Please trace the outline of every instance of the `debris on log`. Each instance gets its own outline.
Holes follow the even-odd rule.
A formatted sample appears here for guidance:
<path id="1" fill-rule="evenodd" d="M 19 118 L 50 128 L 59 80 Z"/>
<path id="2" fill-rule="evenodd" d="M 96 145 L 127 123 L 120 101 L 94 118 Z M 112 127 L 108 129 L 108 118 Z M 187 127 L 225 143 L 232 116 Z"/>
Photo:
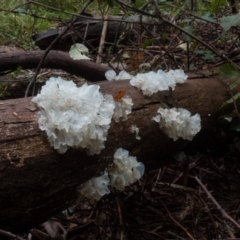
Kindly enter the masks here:
<path id="1" fill-rule="evenodd" d="M 174 141 L 161 132 L 157 123 L 151 120 L 156 114 L 157 110 L 169 95 L 168 91 L 159 92 L 150 97 L 143 96 L 141 92 L 130 85 L 128 81 L 120 81 L 116 82 L 100 82 L 100 91 L 104 94 L 111 94 L 115 96 L 120 89 L 125 89 L 127 94 L 133 99 L 133 110 L 127 121 L 118 123 L 112 121 L 105 146 L 100 155 L 88 156 L 84 150 L 70 149 L 64 154 L 58 154 L 49 144 L 45 132 L 40 131 L 37 122 L 37 111 L 31 110 L 30 105 L 31 98 L 13 99 L 0 102 L 0 185 L 1 194 L 0 203 L 0 227 L 7 230 L 18 230 L 24 228 L 29 228 L 44 221 L 55 214 L 73 204 L 76 198 L 76 187 L 102 172 L 112 163 L 114 153 L 119 146 L 128 150 L 131 156 L 135 156 L 146 165 L 146 169 L 157 168 L 168 164 L 160 156 L 170 156 L 182 150 L 190 142 L 180 139 Z M 180 107 L 188 109 L 192 114 L 199 113 L 202 121 L 202 129 L 212 129 L 216 126 L 218 110 L 222 103 L 229 98 L 227 90 L 219 79 L 207 79 L 189 80 L 186 84 L 178 85 L 172 95 L 178 102 Z M 139 128 L 141 140 L 137 140 L 134 133 L 129 130 L 133 124 Z"/>

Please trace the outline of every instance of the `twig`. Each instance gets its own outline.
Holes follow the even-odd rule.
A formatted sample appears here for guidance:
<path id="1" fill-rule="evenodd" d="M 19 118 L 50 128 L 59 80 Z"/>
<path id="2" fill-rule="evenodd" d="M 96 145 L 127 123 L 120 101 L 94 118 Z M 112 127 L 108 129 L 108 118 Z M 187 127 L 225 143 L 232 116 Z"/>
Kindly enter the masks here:
<path id="1" fill-rule="evenodd" d="M 123 227 L 122 217 L 121 208 L 120 207 L 118 198 L 116 198 L 118 213 L 119 217 L 119 221 L 121 229 L 120 240 L 123 240 L 124 236 L 123 235 L 122 225 Z"/>
<path id="2" fill-rule="evenodd" d="M 231 222 L 239 229 L 240 229 L 240 225 L 231 217 L 225 212 L 225 211 L 219 204 L 212 195 L 203 184 L 200 179 L 196 176 L 195 177 L 195 178 L 198 183 L 202 188 L 210 199 L 221 213 L 223 217 L 227 220 Z"/>
<path id="3" fill-rule="evenodd" d="M 200 43 L 208 49 L 217 55 L 217 56 L 226 61 L 232 65 L 239 70 L 240 70 L 240 66 L 239 66 L 232 61 L 225 55 L 216 50 L 216 49 L 203 41 L 194 35 L 190 33 L 178 26 L 162 17 L 161 11 L 160 10 L 155 0 L 150 0 L 149 2 L 153 4 L 159 15 L 158 17 L 159 19 L 160 20 L 177 29 L 181 32 L 189 36 L 194 39 Z M 126 8 L 131 10 L 142 14 L 148 16 L 155 18 L 156 18 L 156 15 L 148 13 L 139 9 L 137 9 L 125 3 L 120 0 L 116 0 L 116 2 L 117 2 Z"/>
<path id="4" fill-rule="evenodd" d="M 189 233 L 187 229 L 183 227 L 180 223 L 175 220 L 172 216 L 163 202 L 161 200 L 161 202 L 163 205 L 169 216 L 172 221 L 186 233 L 191 240 L 192 240 L 196 239 Z"/>
<path id="5" fill-rule="evenodd" d="M 11 233 L 3 230 L 1 229 L 0 228 L 0 233 L 1 235 L 9 237 L 10 239 L 21 240 L 25 240 L 23 238 L 19 237 L 18 236 Z"/>
<path id="6" fill-rule="evenodd" d="M 45 51 L 43 56 L 37 67 L 36 71 L 33 78 L 28 85 L 25 93 L 25 97 L 29 96 L 28 95 L 29 90 L 32 84 L 36 82 L 37 77 L 40 71 L 40 69 L 49 52 L 52 48 L 55 43 L 64 35 L 65 35 L 72 25 L 77 21 L 77 17 L 74 17 L 70 24 L 71 25 L 67 25 L 66 29 L 54 39 Z M 81 14 L 93 0 L 88 0 L 85 4 L 80 13 Z"/>
<path id="7" fill-rule="evenodd" d="M 185 191 L 196 192 L 196 189 L 180 185 L 172 183 L 160 182 L 158 182 L 157 185 L 164 186 L 168 186 L 172 188 L 183 190 Z"/>
<path id="8" fill-rule="evenodd" d="M 183 238 L 176 234 L 170 231 L 167 231 L 167 233 L 177 238 L 178 239 L 182 240 L 186 240 L 187 239 Z"/>
<path id="9" fill-rule="evenodd" d="M 211 211 L 210 211 L 208 206 L 205 202 L 201 197 L 200 195 L 199 198 L 200 201 L 204 206 L 205 207 L 208 214 L 213 224 L 214 228 L 214 229 L 216 236 L 218 235 L 217 233 L 216 224 L 217 226 L 216 222 L 215 222 L 212 214 Z"/>
<path id="10" fill-rule="evenodd" d="M 101 37 L 99 45 L 98 54 L 96 61 L 96 63 L 100 63 L 102 59 L 101 57 L 101 53 L 102 54 L 105 41 L 107 29 L 108 22 L 106 21 L 104 21 L 103 26 L 102 33 L 101 32 Z M 106 13 L 104 17 L 104 20 L 106 20 L 108 18 L 109 4 L 106 8 Z"/>

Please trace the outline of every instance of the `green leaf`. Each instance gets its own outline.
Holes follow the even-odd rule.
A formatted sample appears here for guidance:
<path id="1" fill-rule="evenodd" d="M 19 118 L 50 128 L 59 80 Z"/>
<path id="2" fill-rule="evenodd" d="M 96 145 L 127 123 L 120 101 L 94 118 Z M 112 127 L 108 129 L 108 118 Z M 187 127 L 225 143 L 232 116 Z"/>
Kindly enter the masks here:
<path id="1" fill-rule="evenodd" d="M 238 69 L 235 68 L 232 64 L 228 63 L 227 63 L 223 65 L 219 68 L 219 71 L 220 79 L 224 81 L 227 81 L 231 79 L 235 79 L 239 77 L 239 73 Z"/>
<path id="2" fill-rule="evenodd" d="M 146 4 L 146 1 L 144 0 L 137 0 L 136 2 L 135 0 L 134 7 L 139 9 L 140 8 Z"/>
<path id="3" fill-rule="evenodd" d="M 115 1 L 113 0 L 107 0 L 108 3 L 110 7 L 114 7 L 114 5 Z"/>
<path id="4" fill-rule="evenodd" d="M 235 94 L 232 98 L 231 98 L 223 103 L 221 107 L 219 108 L 221 109 L 230 104 L 232 105 L 233 102 L 239 100 L 240 100 L 240 93 Z"/>
<path id="5" fill-rule="evenodd" d="M 209 50 L 205 50 L 203 54 L 203 59 L 206 60 L 210 60 L 214 61 L 215 59 L 215 54 L 214 54 Z"/>
<path id="6" fill-rule="evenodd" d="M 221 18 L 220 19 L 220 24 L 224 31 L 225 32 L 229 30 L 232 26 L 236 26 L 240 24 L 240 15 L 238 14 L 230 16 L 225 16 Z"/>
<path id="7" fill-rule="evenodd" d="M 219 7 L 227 3 L 226 2 L 225 0 L 212 0 L 210 1 L 212 12 L 217 13 L 219 12 Z"/>
<path id="8" fill-rule="evenodd" d="M 72 45 L 70 50 L 69 53 L 70 57 L 75 60 L 90 60 L 90 58 L 83 54 L 85 53 L 89 53 L 88 48 L 87 48 L 82 44 L 75 44 L 73 45 Z"/>
<path id="9" fill-rule="evenodd" d="M 167 37 L 170 35 L 167 33 L 162 33 L 161 36 L 164 40 L 168 38 Z"/>
<path id="10" fill-rule="evenodd" d="M 186 18 L 185 20 L 184 18 L 182 22 L 185 23 L 189 23 L 193 20 L 189 18 Z"/>
<path id="11" fill-rule="evenodd" d="M 145 39 L 143 43 L 143 49 L 146 49 L 146 47 L 150 46 L 150 44 L 151 46 L 154 41 L 154 39 Z"/>
<path id="12" fill-rule="evenodd" d="M 230 90 L 232 90 L 240 84 L 240 79 L 236 79 L 234 82 L 229 85 Z"/>
<path id="13" fill-rule="evenodd" d="M 192 34 L 194 33 L 195 28 L 192 26 L 186 26 L 182 28 L 184 29 L 182 30 L 184 30 L 189 33 Z M 185 41 L 189 41 L 189 43 L 192 39 L 192 38 L 185 34 L 183 35 L 185 40 Z"/>
<path id="14" fill-rule="evenodd" d="M 201 18 L 211 22 L 216 23 L 216 18 L 214 17 L 215 16 L 210 13 L 207 12 L 205 13 L 201 16 Z"/>

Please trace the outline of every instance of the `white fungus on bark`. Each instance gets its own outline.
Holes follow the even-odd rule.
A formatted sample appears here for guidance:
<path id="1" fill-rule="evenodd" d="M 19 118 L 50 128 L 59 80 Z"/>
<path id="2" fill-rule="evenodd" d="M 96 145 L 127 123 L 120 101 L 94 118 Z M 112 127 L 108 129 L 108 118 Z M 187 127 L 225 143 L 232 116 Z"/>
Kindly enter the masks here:
<path id="1" fill-rule="evenodd" d="M 105 170 L 104 174 L 99 177 L 95 177 L 91 179 L 78 188 L 78 192 L 80 193 L 80 197 L 79 200 L 83 199 L 85 197 L 89 199 L 91 203 L 94 203 L 95 199 L 97 201 L 101 199 L 101 197 L 105 195 L 110 193 L 110 191 L 108 187 L 110 184 L 110 180 L 108 176 L 108 174 Z"/>
<path id="2" fill-rule="evenodd" d="M 115 71 L 113 70 L 108 70 L 105 74 L 106 79 L 110 81 L 119 80 L 126 80 L 126 79 L 130 80 L 131 85 L 136 87 L 143 92 L 144 95 L 149 96 L 159 91 L 169 90 L 170 88 L 174 90 L 176 86 L 177 83 L 181 84 L 186 82 L 187 80 L 187 76 L 182 69 L 171 70 L 167 72 L 165 72 L 160 69 L 156 72 L 152 71 L 145 73 L 139 73 L 135 76 L 132 75 L 123 70 L 117 75 Z"/>
<path id="3" fill-rule="evenodd" d="M 78 88 L 72 81 L 65 81 L 59 77 L 57 78 L 52 77 L 47 81 L 45 86 L 43 86 L 41 92 L 31 100 L 39 106 L 38 120 L 39 126 L 41 130 L 46 131 L 50 144 L 60 153 L 65 153 L 69 147 L 78 148 L 86 148 L 88 155 L 99 154 L 104 147 L 104 142 L 106 141 L 108 132 L 115 107 L 115 103 L 111 95 L 107 95 L 103 96 L 99 89 L 99 85 L 89 85 L 85 84 L 81 87 Z"/>
<path id="4" fill-rule="evenodd" d="M 144 175 L 145 167 L 143 163 L 137 161 L 136 157 L 130 156 L 128 151 L 120 148 L 115 151 L 113 164 L 109 171 L 109 174 L 106 170 L 103 175 L 99 177 L 95 177 L 83 184 L 77 189 L 80 194 L 79 201 L 85 197 L 89 199 L 92 204 L 95 200 L 98 201 L 103 195 L 111 193 L 108 187 L 110 185 L 118 190 L 123 191 L 125 187 L 130 185 L 138 180 Z M 110 176 L 110 180 L 109 177 L 107 177 Z"/>
<path id="5" fill-rule="evenodd" d="M 124 70 L 120 71 L 118 75 L 114 70 L 109 70 L 105 72 L 105 76 L 108 81 L 112 81 L 116 80 L 114 81 L 123 80 L 130 80 L 133 76 L 129 74 L 129 73 Z"/>
<path id="6" fill-rule="evenodd" d="M 182 69 L 178 69 L 176 70 L 170 70 L 169 72 L 165 72 L 161 70 L 159 70 L 156 72 L 152 71 L 145 73 L 140 73 L 133 77 L 130 81 L 131 85 L 136 87 L 142 91 L 144 95 L 149 96 L 159 91 L 169 90 L 170 88 L 174 90 L 177 83 L 183 83 L 187 81 L 187 75 L 185 75 Z"/>
<path id="7" fill-rule="evenodd" d="M 195 135 L 200 131 L 201 127 L 201 121 L 199 113 L 192 116 L 191 117 L 191 113 L 187 110 L 182 108 L 177 108 L 167 109 L 159 108 L 157 112 L 160 113 L 151 119 L 159 123 L 159 126 L 162 131 L 171 138 L 172 138 L 176 141 L 180 137 L 187 140 L 192 140 Z"/>
<path id="8" fill-rule="evenodd" d="M 141 137 L 139 135 L 139 128 L 135 125 L 131 125 L 130 131 L 133 133 L 135 133 L 135 136 L 137 140 L 141 140 Z"/>
<path id="9" fill-rule="evenodd" d="M 38 120 L 39 126 L 41 130 L 46 131 L 50 145 L 56 149 L 60 153 L 65 153 L 69 147 L 76 148 L 85 148 L 89 155 L 99 154 L 104 147 L 104 143 L 107 139 L 108 130 L 113 117 L 116 122 L 128 120 L 128 116 L 132 111 L 132 99 L 128 96 L 124 96 L 120 101 L 114 101 L 112 95 L 103 95 L 99 90 L 99 85 L 90 85 L 84 84 L 79 88 L 71 81 L 66 81 L 59 77 L 57 78 L 51 77 L 42 88 L 41 92 L 31 100 L 39 106 Z"/>
<path id="10" fill-rule="evenodd" d="M 130 156 L 128 151 L 121 148 L 118 148 L 114 155 L 114 163 L 109 172 L 111 182 L 111 186 L 116 188 L 118 190 L 122 191 L 126 188 L 125 187 L 130 185 L 140 179 L 143 175 L 145 170 L 145 166 L 142 162 L 138 162 L 136 157 Z"/>
<path id="11" fill-rule="evenodd" d="M 115 101 L 115 107 L 113 117 L 113 119 L 116 121 L 114 122 L 125 121 L 128 119 L 128 115 L 132 112 L 132 107 L 133 105 L 132 98 L 126 95 L 119 99 L 121 100 Z"/>

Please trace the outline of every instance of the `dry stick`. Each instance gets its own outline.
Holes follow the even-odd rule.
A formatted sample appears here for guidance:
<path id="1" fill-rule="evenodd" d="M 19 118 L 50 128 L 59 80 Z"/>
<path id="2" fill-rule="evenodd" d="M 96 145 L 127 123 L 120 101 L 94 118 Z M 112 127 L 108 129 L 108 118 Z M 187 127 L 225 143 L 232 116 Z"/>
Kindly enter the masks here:
<path id="1" fill-rule="evenodd" d="M 163 205 L 169 216 L 172 221 L 186 233 L 191 240 L 192 240 L 196 239 L 189 233 L 187 229 L 183 227 L 180 223 L 175 220 L 172 216 L 163 202 L 161 200 L 161 202 Z"/>
<path id="2" fill-rule="evenodd" d="M 176 234 L 170 231 L 167 231 L 167 233 L 177 238 L 178 239 L 182 240 L 186 240 L 187 239 L 183 238 Z"/>
<path id="3" fill-rule="evenodd" d="M 108 18 L 109 4 L 106 8 L 106 13 L 104 17 L 103 29 L 102 30 L 100 42 L 98 51 L 98 55 L 96 61 L 96 63 L 100 63 L 102 59 L 101 56 L 105 42 L 106 35 L 108 22 L 106 21 L 104 21 Z"/>
<path id="4" fill-rule="evenodd" d="M 123 224 L 122 219 L 121 208 L 120 207 L 118 198 L 116 198 L 118 213 L 119 217 L 119 221 L 121 228 L 120 240 L 123 240 L 124 236 L 123 235 L 123 229 L 122 231 Z"/>
<path id="5" fill-rule="evenodd" d="M 0 233 L 1 235 L 9 237 L 10 239 L 21 240 L 25 240 L 23 238 L 19 237 L 18 236 L 6 231 L 0 229 Z"/>
<path id="6" fill-rule="evenodd" d="M 227 214 L 223 208 L 222 208 L 211 194 L 203 184 L 200 179 L 196 176 L 195 177 L 195 178 L 198 183 L 202 188 L 210 199 L 215 205 L 225 219 L 230 221 L 239 229 L 240 229 L 240 225 L 231 217 Z"/>
<path id="7" fill-rule="evenodd" d="M 54 41 L 52 41 L 48 48 L 45 51 L 41 60 L 38 65 L 35 73 L 33 78 L 28 85 L 25 93 L 25 97 L 29 96 L 28 95 L 29 90 L 32 84 L 36 82 L 37 77 L 40 71 L 40 69 L 49 52 L 52 48 L 55 43 L 62 37 L 77 20 L 77 17 L 74 17 L 76 18 L 72 20 L 74 21 L 71 21 L 70 25 L 68 25 L 64 31 L 56 37 Z M 83 7 L 80 13 L 81 14 L 88 6 L 93 0 L 88 0 Z"/>
<path id="8" fill-rule="evenodd" d="M 207 212 L 213 224 L 216 236 L 217 236 L 217 232 L 216 225 L 217 225 L 214 220 L 212 213 L 210 211 L 208 206 L 203 199 L 199 196 L 199 199 L 200 201 L 204 206 L 207 210 Z"/>

